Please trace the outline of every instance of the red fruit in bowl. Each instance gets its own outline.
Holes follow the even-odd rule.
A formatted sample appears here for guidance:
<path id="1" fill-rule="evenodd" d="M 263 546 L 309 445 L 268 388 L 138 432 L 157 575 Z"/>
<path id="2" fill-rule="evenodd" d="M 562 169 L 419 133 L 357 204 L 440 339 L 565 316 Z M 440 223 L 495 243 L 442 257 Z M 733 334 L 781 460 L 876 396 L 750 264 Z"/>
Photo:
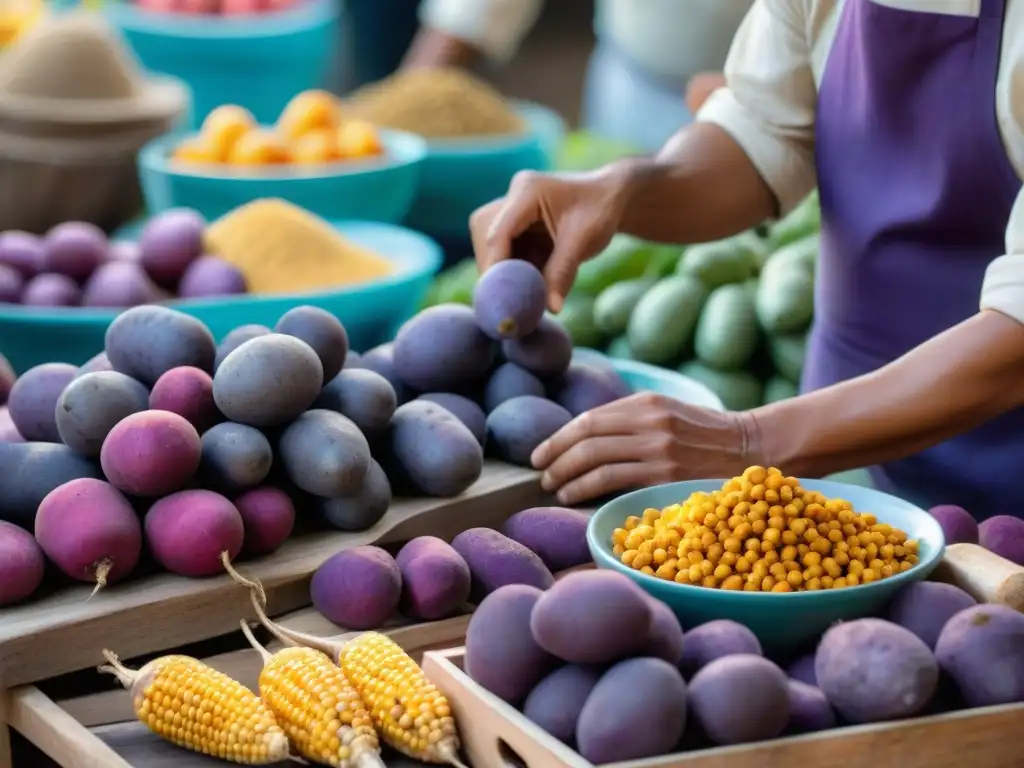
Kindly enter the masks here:
<path id="1" fill-rule="evenodd" d="M 156 13 L 172 13 L 177 11 L 177 3 L 173 0 L 137 0 L 137 4 L 144 10 Z"/>
<path id="2" fill-rule="evenodd" d="M 222 0 L 221 5 L 221 13 L 225 15 L 251 15 L 261 12 L 259 0 Z"/>
<path id="3" fill-rule="evenodd" d="M 189 14 L 214 14 L 218 12 L 218 3 L 214 0 L 180 0 L 180 11 Z"/>

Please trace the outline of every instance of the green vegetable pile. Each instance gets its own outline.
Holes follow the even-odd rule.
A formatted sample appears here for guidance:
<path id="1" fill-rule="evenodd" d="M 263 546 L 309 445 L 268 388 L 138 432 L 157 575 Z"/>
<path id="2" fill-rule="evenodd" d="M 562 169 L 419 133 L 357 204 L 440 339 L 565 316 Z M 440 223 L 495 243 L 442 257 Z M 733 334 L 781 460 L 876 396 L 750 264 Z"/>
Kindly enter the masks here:
<path id="1" fill-rule="evenodd" d="M 568 330 L 576 346 L 603 350 L 613 357 L 626 358 L 675 369 L 707 385 L 730 410 L 742 410 L 796 395 L 802 370 L 807 333 L 813 318 L 814 279 L 820 242 L 820 210 L 817 193 L 812 193 L 795 211 L 777 223 L 721 241 L 685 247 L 650 243 L 625 234 L 616 235 L 606 250 L 581 267 L 574 288 L 557 320 Z M 468 260 L 439 275 L 425 303 L 470 303 L 478 274 L 475 263 Z"/>

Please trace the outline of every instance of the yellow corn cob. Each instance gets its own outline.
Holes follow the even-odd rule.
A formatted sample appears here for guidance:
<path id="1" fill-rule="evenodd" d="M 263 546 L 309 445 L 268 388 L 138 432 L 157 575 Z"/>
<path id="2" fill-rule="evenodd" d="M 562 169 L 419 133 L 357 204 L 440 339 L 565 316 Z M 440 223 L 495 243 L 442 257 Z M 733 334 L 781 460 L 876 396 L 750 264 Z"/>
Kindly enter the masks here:
<path id="1" fill-rule="evenodd" d="M 271 655 L 253 636 L 245 621 L 240 625 L 247 639 L 263 658 L 264 665 L 259 678 L 260 695 L 302 757 L 335 768 L 384 768 L 380 755 L 378 737 L 370 717 L 359 695 L 349 683 L 341 669 L 323 652 L 307 647 L 287 647 Z"/>
<path id="2" fill-rule="evenodd" d="M 248 765 L 266 765 L 290 758 L 287 738 L 270 711 L 254 693 L 233 679 L 193 658 L 180 655 L 163 656 L 150 662 L 136 672 L 124 667 L 113 653 L 105 649 L 102 653 L 110 664 L 99 667 L 100 672 L 114 674 L 125 687 L 131 689 L 134 710 L 138 719 L 161 737 L 178 746 L 227 761 Z"/>
<path id="3" fill-rule="evenodd" d="M 345 644 L 338 654 L 339 665 L 359 693 L 369 709 L 375 725 L 386 743 L 409 757 L 430 763 L 453 763 L 459 747 L 459 740 L 449 704 L 445 696 L 426 677 L 423 671 L 403 649 L 388 636 L 368 631 Z"/>
<path id="4" fill-rule="evenodd" d="M 422 670 L 400 646 L 388 637 L 379 633 L 365 633 L 346 643 L 337 643 L 281 627 L 269 619 L 265 612 L 265 597 L 260 583 L 248 580 L 229 567 L 229 574 L 240 584 L 250 589 L 251 600 L 258 619 L 275 637 L 290 646 L 300 645 L 317 650 L 336 659 L 346 678 L 359 694 L 381 739 L 389 746 L 411 758 L 430 763 L 463 766 L 457 757 L 460 743 L 448 700 L 426 677 Z"/>

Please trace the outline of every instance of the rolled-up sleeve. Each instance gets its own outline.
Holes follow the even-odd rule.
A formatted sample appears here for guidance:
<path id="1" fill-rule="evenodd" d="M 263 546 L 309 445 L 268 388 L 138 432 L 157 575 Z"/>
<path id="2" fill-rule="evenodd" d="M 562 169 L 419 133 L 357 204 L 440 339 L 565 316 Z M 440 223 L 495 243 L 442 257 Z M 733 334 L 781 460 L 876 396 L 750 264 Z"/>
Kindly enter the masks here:
<path id="1" fill-rule="evenodd" d="M 490 58 L 501 61 L 509 59 L 514 55 L 521 41 L 533 26 L 543 5 L 543 0 L 426 0 L 421 7 L 420 20 L 426 26 L 433 28 L 471 44 Z"/>
<path id="2" fill-rule="evenodd" d="M 989 264 L 983 283 L 980 305 L 981 310 L 995 310 L 1024 324 L 1024 188 L 1018 196 L 1010 217 L 1006 237 L 1006 254 L 997 258 Z"/>
<path id="3" fill-rule="evenodd" d="M 814 188 L 816 181 L 814 162 L 814 124 L 817 95 L 811 60 L 808 19 L 811 0 L 756 0 L 735 36 L 725 67 L 726 87 L 715 92 L 698 113 L 697 120 L 717 124 L 731 135 L 744 150 L 776 196 L 781 216 L 791 210 Z"/>

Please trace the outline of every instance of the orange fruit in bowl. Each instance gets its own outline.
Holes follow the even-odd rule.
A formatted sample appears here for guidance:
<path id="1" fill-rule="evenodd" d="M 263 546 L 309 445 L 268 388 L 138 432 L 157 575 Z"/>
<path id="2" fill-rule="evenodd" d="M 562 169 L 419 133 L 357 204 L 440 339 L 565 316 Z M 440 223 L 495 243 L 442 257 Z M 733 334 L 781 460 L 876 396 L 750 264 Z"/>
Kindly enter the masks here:
<path id="1" fill-rule="evenodd" d="M 283 110 L 277 122 L 277 129 L 287 139 L 293 141 L 310 132 L 323 129 L 334 130 L 341 124 L 341 109 L 338 99 L 331 93 L 321 90 L 309 90 L 296 95 Z"/>
<path id="2" fill-rule="evenodd" d="M 218 164 L 222 162 L 222 158 L 212 145 L 201 136 L 192 136 L 179 143 L 174 149 L 171 156 L 173 161 L 192 164 Z"/>
<path id="3" fill-rule="evenodd" d="M 318 129 L 304 134 L 291 144 L 293 162 L 304 164 L 321 164 L 333 162 L 339 159 L 336 131 L 324 129 Z"/>
<path id="4" fill-rule="evenodd" d="M 258 127 L 257 123 L 249 111 L 239 106 L 233 105 L 224 105 L 216 108 L 208 114 L 201 125 L 199 133 L 214 149 L 219 155 L 221 162 L 226 161 L 230 155 L 234 146 L 242 136 Z"/>
<path id="5" fill-rule="evenodd" d="M 338 152 L 341 157 L 348 159 L 356 159 L 379 155 L 383 153 L 383 148 L 378 131 L 373 125 L 366 121 L 346 121 L 337 131 L 337 138 Z"/>
<path id="6" fill-rule="evenodd" d="M 233 165 L 240 166 L 257 166 L 281 164 L 291 162 L 292 155 L 286 142 L 274 132 L 264 129 L 253 129 L 242 135 L 234 144 L 228 157 L 228 162 Z"/>

